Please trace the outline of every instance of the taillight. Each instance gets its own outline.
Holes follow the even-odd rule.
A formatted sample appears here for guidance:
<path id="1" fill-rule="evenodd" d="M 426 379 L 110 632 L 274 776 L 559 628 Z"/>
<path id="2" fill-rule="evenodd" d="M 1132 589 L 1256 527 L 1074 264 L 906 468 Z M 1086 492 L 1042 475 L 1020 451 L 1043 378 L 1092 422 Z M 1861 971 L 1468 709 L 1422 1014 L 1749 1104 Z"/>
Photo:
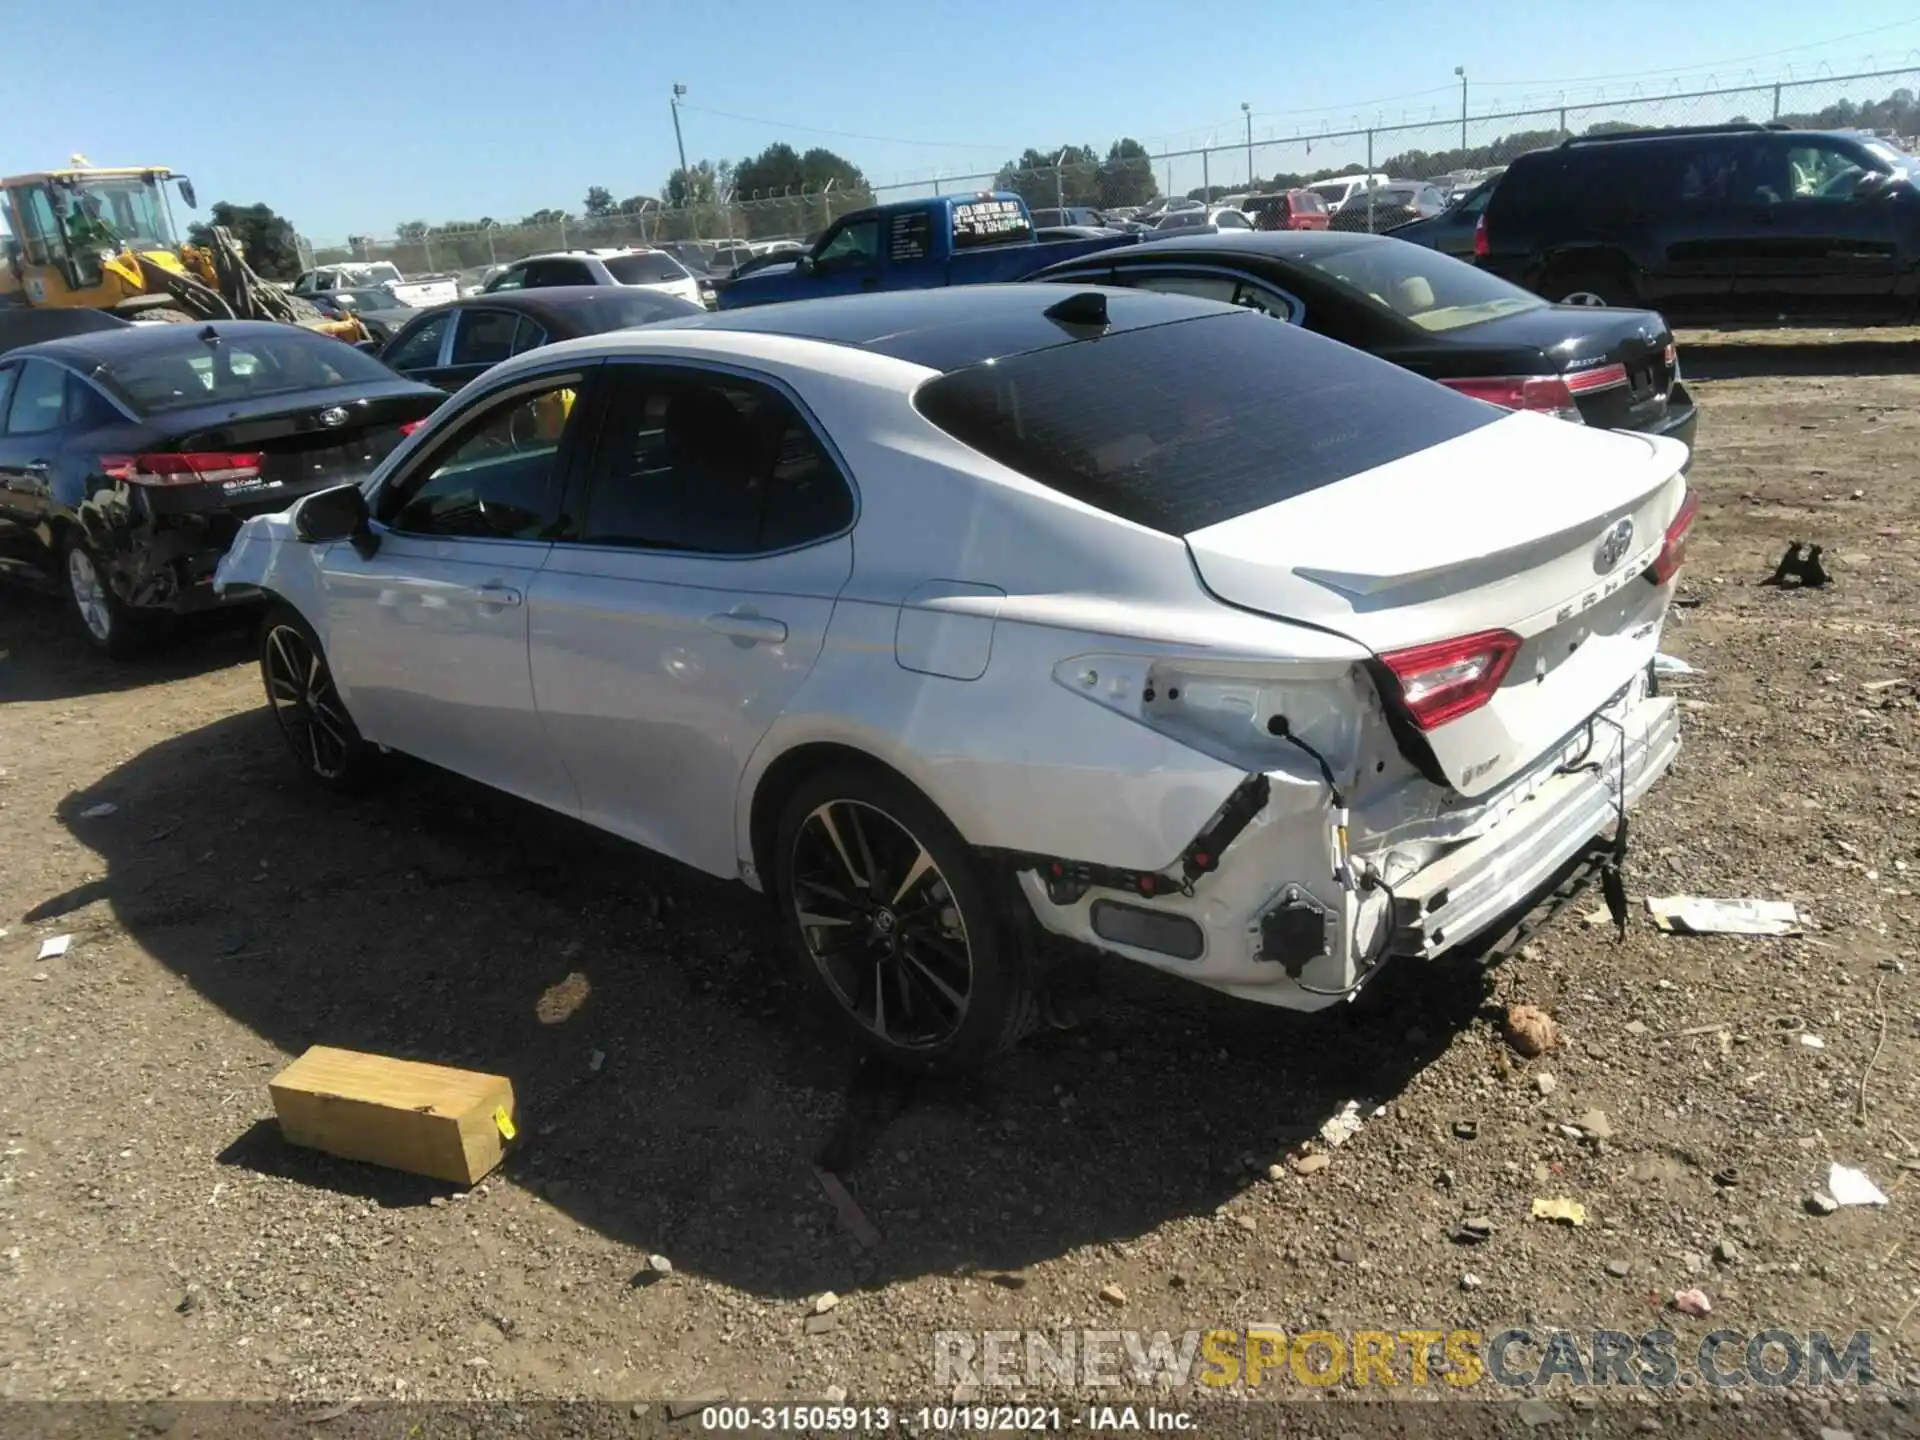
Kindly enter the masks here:
<path id="1" fill-rule="evenodd" d="M 1677 366 L 1677 350 L 1674 343 L 1670 342 L 1666 345 L 1663 355 L 1664 364 L 1670 370 Z"/>
<path id="2" fill-rule="evenodd" d="M 1567 386 L 1574 394 L 1588 394 L 1628 384 L 1628 374 L 1624 364 L 1614 363 L 1572 373 L 1566 377 Z"/>
<path id="3" fill-rule="evenodd" d="M 1662 547 L 1647 573 L 1653 584 L 1663 585 L 1673 579 L 1685 562 L 1688 540 L 1698 512 L 1699 502 L 1696 494 L 1689 492 L 1678 513 L 1666 531 Z"/>
<path id="4" fill-rule="evenodd" d="M 1483 212 L 1476 222 L 1473 243 L 1473 253 L 1476 261 L 1485 257 L 1489 254 L 1489 244 L 1485 212 Z"/>
<path id="5" fill-rule="evenodd" d="M 1522 645 L 1520 637 L 1506 630 L 1492 630 L 1431 644 L 1384 653 L 1380 658 L 1399 683 L 1402 699 L 1415 725 L 1428 732 L 1483 706 L 1492 699 Z"/>
<path id="6" fill-rule="evenodd" d="M 1577 422 L 1581 420 L 1573 392 L 1565 378 L 1558 376 L 1511 376 L 1443 379 L 1440 383 L 1460 393 L 1512 410 L 1523 410 L 1551 414 Z"/>
<path id="7" fill-rule="evenodd" d="M 109 477 L 142 486 L 159 487 L 235 482 L 260 479 L 262 454 L 257 452 L 159 452 L 130 455 L 108 455 L 101 458 L 101 471 Z"/>
<path id="8" fill-rule="evenodd" d="M 409 437 L 422 427 L 426 422 L 425 417 L 400 423 L 399 429 L 402 437 Z"/>

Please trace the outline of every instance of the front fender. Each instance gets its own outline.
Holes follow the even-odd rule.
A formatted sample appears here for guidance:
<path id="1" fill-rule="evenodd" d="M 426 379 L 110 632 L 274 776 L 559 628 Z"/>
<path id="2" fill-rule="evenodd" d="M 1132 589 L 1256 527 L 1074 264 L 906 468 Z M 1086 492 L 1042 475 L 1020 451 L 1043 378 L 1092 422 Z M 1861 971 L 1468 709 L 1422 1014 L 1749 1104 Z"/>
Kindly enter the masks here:
<path id="1" fill-rule="evenodd" d="M 283 550 L 299 544 L 293 537 L 291 512 L 280 512 L 251 518 L 243 522 L 231 545 L 216 567 L 212 585 L 216 593 L 224 594 L 229 587 L 245 587 L 280 592 L 278 581 Z"/>

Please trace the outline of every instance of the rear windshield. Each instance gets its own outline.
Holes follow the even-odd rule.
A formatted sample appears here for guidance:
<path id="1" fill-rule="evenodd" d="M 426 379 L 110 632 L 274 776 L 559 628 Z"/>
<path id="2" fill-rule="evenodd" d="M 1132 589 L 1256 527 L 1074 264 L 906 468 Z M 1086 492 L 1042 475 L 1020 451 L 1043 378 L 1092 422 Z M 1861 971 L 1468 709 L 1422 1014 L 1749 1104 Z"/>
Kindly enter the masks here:
<path id="1" fill-rule="evenodd" d="M 962 369 L 927 383 L 916 393 L 916 406 L 929 421 L 985 455 L 1065 495 L 1151 529 L 1179 536 L 1309 492 L 1492 423 L 1502 412 L 1359 351 L 1245 311 L 1127 331 Z"/>
<path id="2" fill-rule="evenodd" d="M 1447 331 L 1547 306 L 1545 300 L 1486 271 L 1426 247 L 1397 242 L 1356 243 L 1350 248 L 1331 251 L 1318 247 L 1296 258 L 1335 280 L 1357 299 L 1376 306 L 1431 333 Z"/>
<path id="3" fill-rule="evenodd" d="M 391 382 L 397 378 L 384 364 L 348 344 L 319 334 L 307 335 L 289 326 L 287 335 L 250 335 L 210 344 L 200 339 L 201 327 L 182 324 L 175 328 L 185 333 L 165 349 L 114 362 L 98 371 L 98 378 L 115 390 L 136 413 L 149 415 L 270 396 Z"/>
<path id="4" fill-rule="evenodd" d="M 1010 199 L 985 199 L 971 202 L 957 202 L 952 207 L 952 245 L 955 250 L 993 244 L 1029 241 L 1033 238 L 1033 228 L 1019 201 Z"/>
<path id="5" fill-rule="evenodd" d="M 575 319 L 586 334 L 647 324 L 666 319 L 706 314 L 705 307 L 672 295 L 659 293 L 613 294 L 602 292 L 594 295 L 592 299 L 558 306 Z"/>
<path id="6" fill-rule="evenodd" d="M 604 262 L 609 273 L 616 282 L 629 285 L 654 284 L 685 280 L 688 276 L 686 269 L 670 256 L 663 253 L 645 253 L 610 257 Z"/>

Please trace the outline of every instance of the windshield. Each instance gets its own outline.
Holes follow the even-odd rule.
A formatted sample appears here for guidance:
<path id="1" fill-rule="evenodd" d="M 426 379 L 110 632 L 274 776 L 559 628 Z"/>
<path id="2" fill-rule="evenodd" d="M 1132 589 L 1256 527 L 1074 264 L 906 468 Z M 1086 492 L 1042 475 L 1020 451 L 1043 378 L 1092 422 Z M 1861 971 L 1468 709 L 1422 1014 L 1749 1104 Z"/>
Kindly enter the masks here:
<path id="1" fill-rule="evenodd" d="M 120 180 L 83 179 L 72 186 L 73 215 L 106 227 L 109 239 L 141 249 L 171 249 L 176 244 L 158 183 L 131 176 Z"/>
<path id="2" fill-rule="evenodd" d="M 1333 279 L 1355 295 L 1430 332 L 1448 331 L 1546 306 L 1546 301 L 1483 270 L 1436 251 L 1398 241 L 1359 244 L 1330 252 L 1317 248 L 1296 258 Z"/>
<path id="3" fill-rule="evenodd" d="M 395 375 L 385 365 L 354 347 L 316 333 L 310 335 L 289 327 L 287 335 L 248 335 L 207 343 L 200 327 L 182 325 L 176 328 L 187 332 L 166 345 L 102 367 L 95 374 L 137 413 L 144 416 L 271 396 L 393 382 Z"/>
<path id="4" fill-rule="evenodd" d="M 1911 181 L 1920 181 L 1920 159 L 1904 153 L 1882 141 L 1875 139 L 1864 142 L 1864 147 L 1870 155 L 1886 164 L 1895 174 L 1904 176 Z"/>
<path id="5" fill-rule="evenodd" d="M 671 256 L 661 252 L 649 252 L 608 257 L 604 262 L 608 272 L 615 282 L 627 285 L 659 284 L 685 280 L 689 276 L 687 270 Z"/>

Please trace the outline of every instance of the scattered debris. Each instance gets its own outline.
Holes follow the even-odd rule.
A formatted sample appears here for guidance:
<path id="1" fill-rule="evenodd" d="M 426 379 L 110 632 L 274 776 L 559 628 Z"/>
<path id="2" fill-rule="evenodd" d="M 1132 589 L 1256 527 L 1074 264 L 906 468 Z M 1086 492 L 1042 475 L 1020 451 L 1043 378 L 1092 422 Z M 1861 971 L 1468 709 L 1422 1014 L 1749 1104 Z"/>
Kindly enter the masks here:
<path id="1" fill-rule="evenodd" d="M 1635 1020 L 1627 1023 L 1624 1028 L 1626 1034 L 1637 1037 L 1646 1035 L 1650 1028 L 1641 1021 Z"/>
<path id="2" fill-rule="evenodd" d="M 1672 1302 L 1674 1307 L 1683 1313 L 1696 1318 L 1704 1318 L 1712 1313 L 1712 1305 L 1710 1298 L 1702 1291 L 1696 1288 L 1675 1291 Z"/>
<path id="3" fill-rule="evenodd" d="M 803 1328 L 806 1334 L 816 1336 L 832 1332 L 837 1327 L 837 1315 L 832 1313 L 810 1314 L 804 1319 Z"/>
<path id="4" fill-rule="evenodd" d="M 1455 1138 L 1465 1141 L 1471 1141 L 1477 1138 L 1478 1132 L 1477 1121 L 1470 1119 L 1459 1119 L 1453 1122 L 1452 1131 Z"/>
<path id="5" fill-rule="evenodd" d="M 588 1068 L 590 1072 L 597 1073 L 603 1068 L 607 1057 L 604 1051 L 597 1049 L 593 1049 L 588 1058 Z"/>
<path id="6" fill-rule="evenodd" d="M 1318 1132 L 1322 1141 L 1330 1147 L 1337 1148 L 1355 1135 L 1362 1126 L 1359 1101 L 1349 1100 L 1342 1105 L 1339 1110 L 1322 1124 Z"/>
<path id="7" fill-rule="evenodd" d="M 1253 1216 L 1242 1213 L 1236 1213 L 1231 1217 L 1234 1224 L 1248 1234 L 1257 1234 L 1258 1226 L 1257 1221 Z"/>
<path id="8" fill-rule="evenodd" d="M 1731 1240 L 1723 1238 L 1716 1244 L 1713 1254 L 1715 1261 L 1724 1265 L 1733 1265 L 1739 1263 L 1743 1257 L 1738 1245 Z"/>
<path id="9" fill-rule="evenodd" d="M 1788 588 L 1788 582 L 1793 581 L 1798 588 L 1823 588 L 1832 582 L 1833 578 L 1822 563 L 1823 546 L 1815 545 L 1804 546 L 1800 540 L 1791 541 L 1771 576 L 1759 583 L 1763 586 Z"/>
<path id="10" fill-rule="evenodd" d="M 515 1131 L 513 1087 L 506 1077 L 315 1045 L 268 1083 L 284 1138 L 292 1144 L 470 1187 L 499 1164 Z"/>
<path id="11" fill-rule="evenodd" d="M 1614 1260 L 1607 1263 L 1606 1268 L 1607 1273 L 1614 1278 L 1619 1279 L 1627 1278 L 1631 1273 L 1631 1263 L 1624 1260 Z"/>
<path id="12" fill-rule="evenodd" d="M 94 819 L 105 818 L 117 813 L 118 806 L 111 802 L 100 802 L 80 812 L 81 819 Z"/>
<path id="13" fill-rule="evenodd" d="M 1450 1233 L 1450 1238 L 1455 1244 L 1476 1245 L 1490 1238 L 1494 1230 L 1493 1222 L 1488 1218 L 1480 1216 L 1472 1216 L 1464 1219 L 1457 1223 Z"/>
<path id="14" fill-rule="evenodd" d="M 1829 1216 L 1837 1210 L 1838 1202 L 1831 1196 L 1823 1192 L 1816 1191 L 1806 1197 L 1802 1205 L 1811 1214 L 1817 1216 Z"/>
<path id="15" fill-rule="evenodd" d="M 1716 1186 L 1729 1189 L 1736 1187 L 1739 1183 L 1740 1175 L 1737 1167 L 1726 1166 L 1714 1172 L 1711 1178 Z"/>
<path id="16" fill-rule="evenodd" d="M 1684 659 L 1663 653 L 1658 653 L 1654 658 L 1653 667 L 1655 674 L 1662 677 L 1677 676 L 1692 676 L 1701 673 Z"/>
<path id="17" fill-rule="evenodd" d="M 884 1238 L 835 1173 L 816 1166 L 814 1173 L 818 1184 L 833 1206 L 842 1225 L 863 1249 L 870 1250 L 878 1248 Z"/>
<path id="18" fill-rule="evenodd" d="M 677 1421 L 699 1413 L 703 1410 L 724 1400 L 726 1396 L 725 1391 L 713 1390 L 682 1398 L 672 1399 L 664 1402 L 668 1420 Z"/>
<path id="19" fill-rule="evenodd" d="M 1128 1302 L 1126 1292 L 1117 1284 L 1110 1283 L 1103 1286 L 1098 1293 L 1100 1299 L 1107 1304 L 1117 1307 L 1123 1306 Z"/>
<path id="20" fill-rule="evenodd" d="M 1266 1177 L 1271 1182 L 1277 1182 L 1285 1178 L 1287 1171 L 1286 1166 L 1277 1162 L 1267 1165 L 1266 1170 Z M 1324 1167 L 1314 1166 L 1315 1170 Z M 1311 1157 L 1300 1157 L 1304 1160 Z M 1300 1173 L 1308 1173 L 1304 1171 Z"/>
<path id="21" fill-rule="evenodd" d="M 1339 1263 L 1349 1265 L 1357 1264 L 1359 1260 L 1358 1250 L 1349 1242 L 1343 1240 L 1335 1244 L 1334 1251 L 1334 1258 Z"/>
<path id="22" fill-rule="evenodd" d="M 824 1394 L 826 1402 L 830 1405 L 840 1405 L 845 1403 L 849 1393 L 846 1387 L 837 1384 L 826 1387 Z"/>
<path id="23" fill-rule="evenodd" d="M 183 1315 L 192 1314 L 202 1307 L 202 1294 L 196 1287 L 188 1286 L 180 1292 L 173 1307 L 176 1312 Z"/>
<path id="24" fill-rule="evenodd" d="M 1793 903 L 1752 899 L 1713 899 L 1689 896 L 1647 897 L 1645 904 L 1656 927 L 1665 933 L 1689 935 L 1730 934 L 1765 936 L 1791 936 L 1801 934 L 1802 922 Z"/>
<path id="25" fill-rule="evenodd" d="M 1534 1077 L 1535 1088 L 1541 1096 L 1549 1096 L 1554 1093 L 1558 1082 L 1551 1073 L 1541 1072 Z"/>
<path id="26" fill-rule="evenodd" d="M 1299 1156 L 1292 1161 L 1292 1169 L 1299 1175 L 1310 1175 L 1325 1169 L 1331 1164 L 1331 1157 L 1323 1152 L 1315 1152 Z"/>
<path id="27" fill-rule="evenodd" d="M 1534 1057 L 1544 1053 L 1559 1041 L 1559 1026 L 1545 1011 L 1527 1003 L 1508 1006 L 1504 1023 L 1504 1035 L 1508 1044 L 1523 1056 Z"/>
<path id="28" fill-rule="evenodd" d="M 1586 1224 L 1586 1213 L 1582 1203 L 1563 1197 L 1551 1198 L 1535 1198 L 1532 1202 L 1531 1217 L 1536 1220 L 1542 1220 L 1565 1224 L 1574 1228 Z"/>
<path id="29" fill-rule="evenodd" d="M 840 1303 L 840 1297 L 834 1292 L 830 1290 L 819 1293 L 812 1301 L 809 1308 L 812 1315 L 824 1315 L 836 1309 Z"/>
<path id="30" fill-rule="evenodd" d="M 42 941 L 36 959 L 43 960 L 65 956 L 68 952 L 73 938 L 71 934 L 63 934 L 50 937 Z"/>
<path id="31" fill-rule="evenodd" d="M 1820 1036 L 1807 1032 L 1802 1032 L 1799 1036 L 1800 1044 L 1807 1048 L 1818 1050 L 1825 1048 L 1825 1042 Z"/>
<path id="32" fill-rule="evenodd" d="M 1470 1272 L 1462 1272 L 1459 1283 L 1462 1290 L 1470 1291 L 1479 1288 L 1483 1283 L 1478 1276 Z"/>
<path id="33" fill-rule="evenodd" d="M 1828 1192 L 1837 1206 L 1882 1206 L 1888 1203 L 1887 1197 L 1863 1171 L 1831 1162 L 1829 1177 Z"/>
<path id="34" fill-rule="evenodd" d="M 646 1268 L 651 1274 L 662 1277 L 672 1274 L 674 1268 L 670 1259 L 662 1254 L 648 1254 L 646 1262 Z"/>

